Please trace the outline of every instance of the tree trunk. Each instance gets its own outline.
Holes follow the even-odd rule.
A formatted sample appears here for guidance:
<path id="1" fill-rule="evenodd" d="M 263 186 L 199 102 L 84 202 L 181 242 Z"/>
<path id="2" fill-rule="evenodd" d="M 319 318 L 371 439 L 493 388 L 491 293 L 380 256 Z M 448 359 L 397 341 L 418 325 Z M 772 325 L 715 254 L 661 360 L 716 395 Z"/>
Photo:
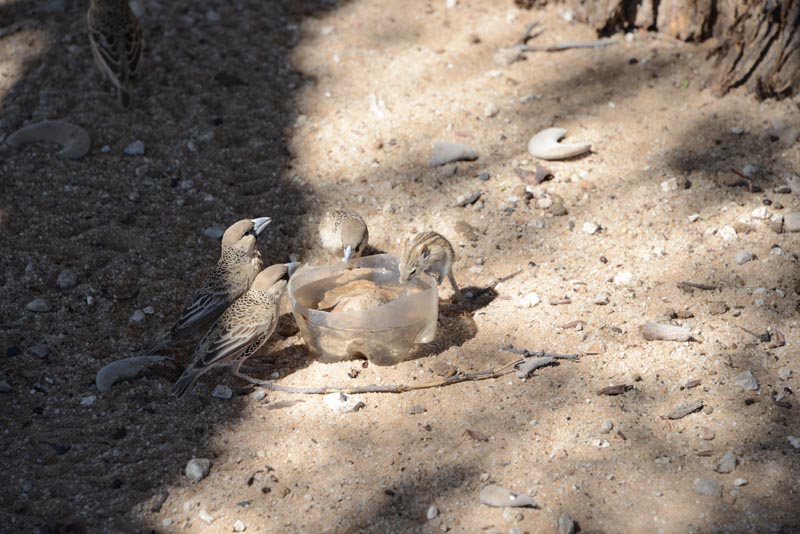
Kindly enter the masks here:
<path id="1" fill-rule="evenodd" d="M 714 87 L 721 95 L 737 87 L 744 87 L 760 98 L 783 98 L 800 92 L 800 0 L 564 0 L 565 4 L 572 8 L 576 19 L 591 25 L 602 35 L 608 35 L 618 31 L 639 28 L 656 31 L 687 41 L 702 41 L 713 37 L 720 43 L 715 52 L 715 69 L 711 76 Z M 541 0 L 515 0 L 519 5 L 545 3 Z"/>

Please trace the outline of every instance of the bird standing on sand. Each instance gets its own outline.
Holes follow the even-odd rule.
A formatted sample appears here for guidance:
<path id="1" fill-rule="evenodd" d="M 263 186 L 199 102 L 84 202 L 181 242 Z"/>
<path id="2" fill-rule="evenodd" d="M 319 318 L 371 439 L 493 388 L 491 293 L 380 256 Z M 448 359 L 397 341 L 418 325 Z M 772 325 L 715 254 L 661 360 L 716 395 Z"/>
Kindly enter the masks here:
<path id="1" fill-rule="evenodd" d="M 189 303 L 184 309 L 172 329 L 156 340 L 145 353 L 150 354 L 167 347 L 178 341 L 204 329 L 213 322 L 235 301 L 248 290 L 261 269 L 261 258 L 256 246 L 257 237 L 271 221 L 268 216 L 254 219 L 246 219 L 236 222 L 225 231 L 222 238 L 220 258 L 199 289 L 195 291 Z"/>
<path id="2" fill-rule="evenodd" d="M 198 378 L 214 367 L 233 363 L 232 374 L 247 378 L 239 373 L 239 369 L 244 361 L 257 352 L 273 333 L 277 324 L 280 300 L 295 264 L 279 264 L 269 267 L 258 274 L 249 290 L 231 305 L 211 327 L 194 352 L 192 361 L 170 390 L 173 396 L 182 397 Z"/>
<path id="3" fill-rule="evenodd" d="M 321 242 L 324 248 L 331 253 L 347 262 L 352 258 L 361 256 L 368 243 L 369 235 L 368 228 L 362 217 L 356 213 L 348 210 L 334 210 L 326 213 L 322 218 L 319 229 Z"/>
<path id="4" fill-rule="evenodd" d="M 142 61 L 142 31 L 138 20 L 132 11 L 127 0 L 91 0 L 87 15 L 90 43 L 95 63 L 100 70 L 115 85 L 120 105 L 125 109 L 130 108 L 132 100 L 131 95 L 131 82 L 138 77 Z"/>
<path id="5" fill-rule="evenodd" d="M 454 277 L 452 270 L 455 255 L 452 245 L 444 236 L 432 231 L 418 233 L 409 244 L 408 239 L 404 242 L 401 260 L 399 265 L 400 281 L 405 282 L 423 272 L 430 272 L 437 280 L 437 284 L 441 285 L 443 278 L 447 276 L 456 295 L 460 295 L 460 291 Z"/>

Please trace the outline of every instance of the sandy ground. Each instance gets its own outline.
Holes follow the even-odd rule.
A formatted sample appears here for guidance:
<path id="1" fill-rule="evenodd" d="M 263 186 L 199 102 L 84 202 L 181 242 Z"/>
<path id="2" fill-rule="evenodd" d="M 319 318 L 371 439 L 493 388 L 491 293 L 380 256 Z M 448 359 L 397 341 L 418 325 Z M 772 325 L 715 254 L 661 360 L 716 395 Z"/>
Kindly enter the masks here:
<path id="1" fill-rule="evenodd" d="M 798 411 L 797 234 L 772 232 L 768 217 L 798 209 L 797 195 L 775 191 L 798 166 L 797 107 L 792 101 L 758 103 L 736 92 L 719 100 L 704 87 L 708 49 L 638 33 L 608 48 L 535 54 L 509 65 L 494 61 L 496 52 L 515 43 L 527 23 L 540 20 L 545 31 L 534 43 L 595 40 L 591 30 L 566 20 L 558 7 L 523 12 L 506 3 L 462 0 L 453 10 L 438 2 L 169 2 L 143 1 L 146 65 L 131 113 L 118 112 L 113 95 L 94 73 L 85 32 L 83 2 L 0 0 L 0 137 L 44 117 L 65 119 L 86 127 L 94 143 L 82 161 L 61 160 L 47 144 L 0 150 L 1 377 L 10 391 L 0 393 L 0 524 L 15 532 L 84 526 L 91 532 L 232 532 L 237 519 L 251 532 L 555 532 L 560 514 L 569 512 L 584 532 L 796 532 L 800 527 L 800 456 L 789 438 L 800 435 Z M 218 243 L 203 230 L 254 215 L 274 218 L 259 245 L 269 263 L 288 261 L 290 252 L 316 264 L 330 261 L 316 244 L 316 223 L 325 209 L 354 208 L 367 220 L 375 249 L 399 254 L 401 238 L 427 228 L 449 236 L 457 251 L 455 278 L 478 298 L 454 305 L 444 284 L 437 339 L 394 368 L 314 362 L 287 317 L 275 338 L 250 363 L 292 385 L 416 383 L 436 378 L 444 362 L 468 373 L 513 361 L 502 345 L 581 354 L 581 360 L 544 368 L 525 381 L 513 376 L 408 393 L 363 395 L 363 410 L 335 415 L 318 396 L 260 395 L 222 370 L 207 375 L 185 400 L 167 396 L 173 372 L 149 373 L 100 394 L 93 383 L 100 366 L 135 352 L 170 323 L 218 256 Z M 545 164 L 555 177 L 526 191 L 516 169 L 536 170 L 525 145 L 532 134 L 550 125 L 569 129 L 568 140 L 592 142 L 590 155 Z M 533 496 L 538 508 L 502 509 L 479 504 L 479 490 L 490 482 Z M 479 151 L 478 160 L 432 169 L 426 163 L 436 141 L 465 143 Z M 637 328 L 647 320 L 687 326 L 698 342 L 645 341 Z M 209 476 L 195 484 L 183 472 L 191 458 L 212 459 Z M 679 420 L 661 418 L 681 405 L 701 401 L 706 407 Z M 717 473 L 713 467 L 730 450 L 737 460 L 731 473 Z M 210 396 L 216 384 L 229 384 L 236 394 L 228 401 Z M 58 274 L 70 268 L 78 277 L 75 287 L 59 288 Z M 598 389 L 622 383 L 633 387 L 618 396 L 597 395 Z M 145 143 L 145 155 L 130 158 L 122 152 L 135 139 Z M 36 314 L 25 307 L 36 298 L 45 298 L 52 311 Z M 753 392 L 736 383 L 748 369 L 759 385 Z M 481 190 L 475 205 L 456 207 L 459 196 Z M 716 288 L 681 290 L 682 280 Z M 150 306 L 154 312 L 133 323 L 134 312 Z M 191 344 L 171 354 L 185 363 Z M 746 185 L 732 169 L 754 175 Z"/>

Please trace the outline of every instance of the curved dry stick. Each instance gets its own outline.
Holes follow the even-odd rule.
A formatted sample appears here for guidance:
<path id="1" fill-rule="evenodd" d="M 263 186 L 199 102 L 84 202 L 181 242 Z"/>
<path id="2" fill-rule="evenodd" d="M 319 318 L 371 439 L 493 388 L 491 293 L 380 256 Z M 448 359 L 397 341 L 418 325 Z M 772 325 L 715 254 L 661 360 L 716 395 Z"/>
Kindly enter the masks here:
<path id="1" fill-rule="evenodd" d="M 31 142 L 44 141 L 55 142 L 63 148 L 58 154 L 71 159 L 79 159 L 88 153 L 91 145 L 91 141 L 88 132 L 80 126 L 61 120 L 47 120 L 26 126 L 15 132 L 7 138 L 6 143 L 13 148 Z"/>
<path id="2" fill-rule="evenodd" d="M 591 143 L 585 143 L 563 144 L 558 142 L 566 135 L 567 130 L 562 128 L 548 128 L 538 133 L 531 138 L 528 144 L 528 150 L 531 155 L 538 158 L 546 160 L 557 160 L 569 158 L 583 154 L 591 149 Z"/>

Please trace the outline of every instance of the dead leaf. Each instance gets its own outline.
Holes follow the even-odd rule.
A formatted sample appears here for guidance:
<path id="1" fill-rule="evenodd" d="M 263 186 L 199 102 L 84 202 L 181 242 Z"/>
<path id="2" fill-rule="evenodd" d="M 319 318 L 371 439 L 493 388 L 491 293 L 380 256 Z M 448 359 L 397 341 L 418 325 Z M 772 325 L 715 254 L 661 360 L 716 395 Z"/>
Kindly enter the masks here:
<path id="1" fill-rule="evenodd" d="M 468 429 L 463 433 L 472 439 L 476 441 L 484 442 L 488 442 L 489 438 L 482 433 L 481 432 Z"/>
<path id="2" fill-rule="evenodd" d="M 604 395 L 613 396 L 622 394 L 633 388 L 633 385 L 624 384 L 620 384 L 607 387 L 602 389 L 597 392 L 598 395 Z"/>

